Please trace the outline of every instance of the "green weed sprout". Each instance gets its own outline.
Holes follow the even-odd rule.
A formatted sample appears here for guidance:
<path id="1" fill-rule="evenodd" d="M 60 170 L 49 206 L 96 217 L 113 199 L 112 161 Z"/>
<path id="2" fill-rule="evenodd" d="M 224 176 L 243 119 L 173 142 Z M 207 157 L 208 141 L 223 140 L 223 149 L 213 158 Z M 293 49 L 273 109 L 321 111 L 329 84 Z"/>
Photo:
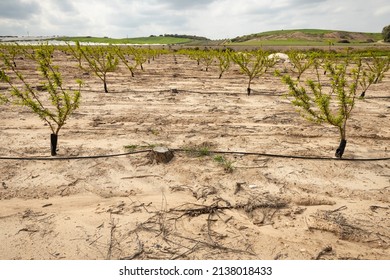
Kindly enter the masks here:
<path id="1" fill-rule="evenodd" d="M 235 163 L 229 160 L 225 160 L 227 159 L 223 156 L 221 155 L 216 155 L 215 157 L 214 155 L 214 160 L 223 166 L 225 172 L 227 173 L 231 173 L 234 171 L 234 167 L 233 164 Z"/>

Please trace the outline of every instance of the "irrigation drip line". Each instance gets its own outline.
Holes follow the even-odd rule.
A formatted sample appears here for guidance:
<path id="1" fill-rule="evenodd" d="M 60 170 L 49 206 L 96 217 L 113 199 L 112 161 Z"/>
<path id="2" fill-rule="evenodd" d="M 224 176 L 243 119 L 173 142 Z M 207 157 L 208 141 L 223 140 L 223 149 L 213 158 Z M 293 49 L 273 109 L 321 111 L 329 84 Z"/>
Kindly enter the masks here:
<path id="1" fill-rule="evenodd" d="M 255 152 L 251 152 L 229 151 L 209 151 L 210 154 L 227 154 L 246 155 L 250 155 L 267 157 L 280 158 L 298 159 L 307 160 L 327 160 L 348 161 L 379 161 L 390 160 L 390 157 L 380 158 L 340 158 L 329 157 L 309 156 L 285 155 L 277 154 L 263 153 Z M 188 152 L 188 150 L 184 149 L 171 149 L 172 151 L 183 152 Z"/>
<path id="2" fill-rule="evenodd" d="M 134 93 L 134 94 L 141 93 L 162 93 L 167 92 L 179 94 L 182 93 L 191 93 L 207 95 L 212 95 L 216 94 L 225 95 L 240 95 L 244 94 L 245 95 L 244 91 L 224 92 L 226 91 L 199 91 L 187 89 L 171 88 L 172 89 L 140 90 L 136 90 L 132 89 L 119 91 L 110 91 L 109 94 L 113 94 Z M 282 97 L 284 94 L 283 92 L 271 91 L 266 91 L 251 89 L 251 95 L 272 96 Z M 390 96 L 373 96 L 369 95 L 363 98 L 365 99 L 390 99 Z M 89 92 L 93 92 L 98 93 L 102 91 L 100 90 L 85 89 L 82 91 Z M 172 92 L 172 90 L 177 90 L 177 92 Z"/>
<path id="3" fill-rule="evenodd" d="M 390 160 L 390 157 L 378 158 L 341 158 L 341 159 L 333 157 L 306 156 L 292 155 L 273 154 L 267 153 L 252 152 L 232 151 L 209 151 L 210 154 L 232 154 L 250 156 L 248 155 L 259 156 L 277 158 L 298 159 L 305 160 L 322 160 L 333 161 L 331 160 L 340 161 L 383 161 Z M 106 158 L 117 157 L 135 154 L 147 153 L 153 150 L 148 149 L 146 150 L 142 150 L 123 153 L 102 155 L 82 156 L 58 157 L 8 157 L 0 156 L 0 160 L 12 160 L 35 161 L 47 161 L 74 160 L 93 159 Z M 189 149 L 175 149 L 169 149 L 174 152 L 189 152 Z"/>
<path id="4" fill-rule="evenodd" d="M 222 95 L 240 95 L 244 94 L 244 91 L 236 91 L 232 92 L 220 91 L 199 91 L 187 89 L 173 88 L 168 89 L 143 90 L 132 89 L 117 91 L 110 91 L 109 94 L 113 94 L 134 93 L 134 94 L 141 93 L 162 93 L 167 92 L 179 94 L 182 93 L 191 93 L 207 95 L 221 94 Z M 285 94 L 282 92 L 274 91 L 270 91 L 255 89 L 251 89 L 251 95 L 272 96 L 282 97 Z M 390 99 L 390 96 L 379 96 L 369 95 L 364 97 L 364 99 Z M 89 92 L 100 93 L 102 90 L 83 89 L 84 92 Z M 0 90 L 6 90 L 9 88 L 0 88 Z M 172 92 L 172 90 L 176 90 L 178 92 Z M 70 90 L 74 90 L 71 87 Z"/>
<path id="5" fill-rule="evenodd" d="M 149 149 L 147 150 L 134 151 L 123 153 L 113 154 L 101 155 L 83 156 L 79 156 L 59 157 L 6 157 L 0 156 L 0 160 L 21 160 L 30 161 L 28 160 L 35 161 L 46 161 L 67 160 L 71 160 L 88 159 L 92 159 L 107 158 L 123 156 L 135 154 L 146 153 L 152 151 Z"/>

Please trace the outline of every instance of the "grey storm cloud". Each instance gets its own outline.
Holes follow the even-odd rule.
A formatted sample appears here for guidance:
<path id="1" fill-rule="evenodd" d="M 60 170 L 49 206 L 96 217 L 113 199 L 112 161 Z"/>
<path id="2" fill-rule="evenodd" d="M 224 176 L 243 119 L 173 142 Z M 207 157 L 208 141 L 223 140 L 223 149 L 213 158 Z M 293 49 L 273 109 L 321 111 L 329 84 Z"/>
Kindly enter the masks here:
<path id="1" fill-rule="evenodd" d="M 273 30 L 288 29 L 311 28 L 374 32 L 380 32 L 384 26 L 389 25 L 390 5 L 388 0 L 275 0 L 271 1 L 261 0 L 108 0 L 0 0 L 0 35 L 26 35 L 26 29 L 32 35 L 82 35 L 120 37 L 136 37 L 172 33 L 204 36 L 215 39 L 230 38 L 237 36 Z"/>
<path id="2" fill-rule="evenodd" d="M 155 2 L 157 2 L 168 5 L 169 8 L 177 10 L 187 9 L 198 8 L 206 6 L 212 3 L 212 2 L 216 2 L 218 0 L 199 0 L 195 1 L 191 0 L 159 0 Z"/>
<path id="3" fill-rule="evenodd" d="M 21 0 L 1 0 L 0 5 L 0 18 L 17 19 L 26 19 L 40 12 L 41 9 L 39 4 L 35 2 L 25 2 Z"/>
<path id="4" fill-rule="evenodd" d="M 56 8 L 62 12 L 71 13 L 76 11 L 75 6 L 76 4 L 77 6 L 77 2 L 71 0 L 68 0 L 64 1 L 56 1 L 55 4 Z"/>
<path id="5" fill-rule="evenodd" d="M 290 0 L 292 1 L 287 1 L 289 2 L 293 5 L 317 5 L 319 3 L 326 2 L 329 0 Z"/>

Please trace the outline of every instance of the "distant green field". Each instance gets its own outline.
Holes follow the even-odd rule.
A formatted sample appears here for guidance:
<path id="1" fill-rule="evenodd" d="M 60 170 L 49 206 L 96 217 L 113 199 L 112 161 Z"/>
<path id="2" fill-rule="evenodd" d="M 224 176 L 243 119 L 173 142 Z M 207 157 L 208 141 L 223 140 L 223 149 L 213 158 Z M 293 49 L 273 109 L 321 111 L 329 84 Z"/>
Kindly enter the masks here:
<path id="1" fill-rule="evenodd" d="M 188 43 L 192 41 L 191 39 L 160 36 L 152 37 L 127 38 L 118 39 L 103 37 L 104 38 L 98 37 L 91 37 L 63 37 L 57 38 L 57 40 L 66 41 L 76 41 L 88 43 L 96 43 L 119 44 L 181 44 Z"/>

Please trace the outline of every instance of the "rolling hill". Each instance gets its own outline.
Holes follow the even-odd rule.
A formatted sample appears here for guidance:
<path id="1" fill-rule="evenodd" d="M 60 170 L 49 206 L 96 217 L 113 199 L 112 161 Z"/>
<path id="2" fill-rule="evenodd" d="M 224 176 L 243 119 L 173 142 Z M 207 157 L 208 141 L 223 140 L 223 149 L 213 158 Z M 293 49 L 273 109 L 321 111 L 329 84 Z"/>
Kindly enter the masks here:
<path id="1" fill-rule="evenodd" d="M 318 45 L 339 44 L 367 44 L 376 42 L 382 39 L 381 33 L 373 33 L 355 32 L 332 30 L 310 29 L 296 29 L 294 30 L 285 30 L 271 31 L 241 36 L 231 39 L 231 44 L 246 45 Z"/>

